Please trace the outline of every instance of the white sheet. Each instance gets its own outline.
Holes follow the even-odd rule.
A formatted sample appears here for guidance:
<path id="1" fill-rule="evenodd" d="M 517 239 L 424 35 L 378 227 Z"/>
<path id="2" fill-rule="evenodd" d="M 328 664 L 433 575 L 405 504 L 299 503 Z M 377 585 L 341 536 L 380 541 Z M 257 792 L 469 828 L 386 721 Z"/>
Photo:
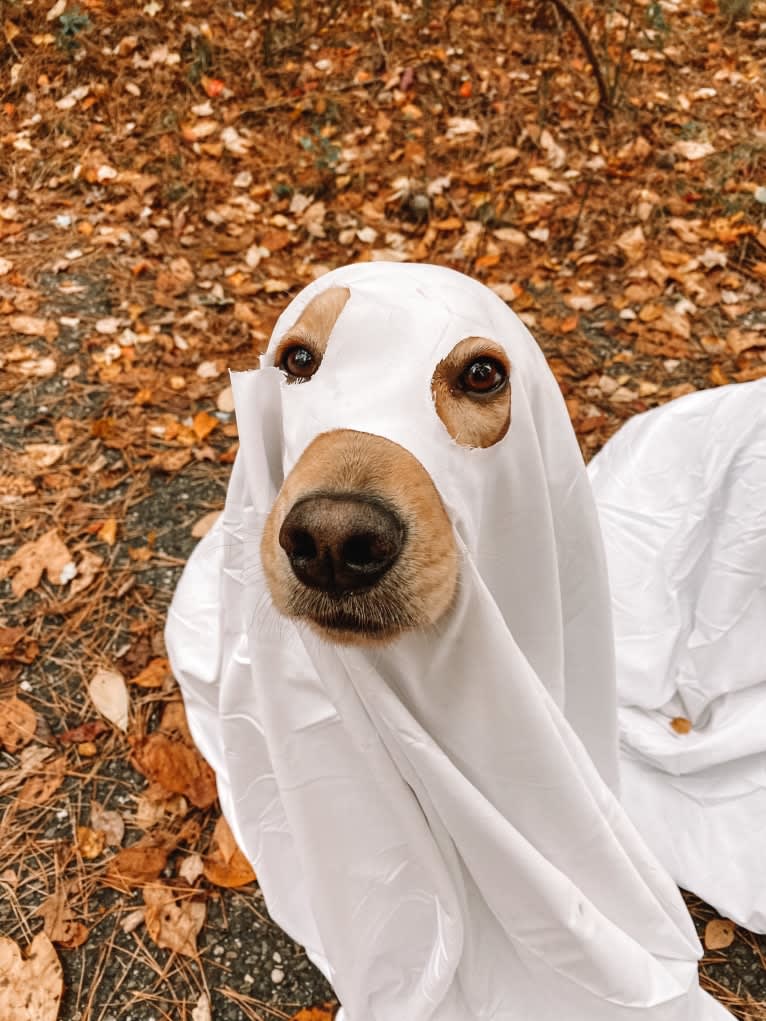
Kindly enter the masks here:
<path id="1" fill-rule="evenodd" d="M 676 881 L 752 931 L 766 932 L 766 379 L 689 395 L 629 421 L 589 465 L 607 552 L 616 636 L 623 803 L 642 834 Z M 692 727 L 685 734 L 672 728 L 672 719 L 688 720 Z"/>
<path id="2" fill-rule="evenodd" d="M 368 264 L 336 270 L 299 294 L 277 323 L 269 352 L 317 291 L 334 284 L 351 288 L 319 371 L 307 384 L 285 387 L 276 368 L 232 375 L 242 448 L 234 467 L 222 522 L 196 549 L 179 584 L 168 619 L 167 643 L 197 744 L 216 770 L 223 810 L 256 870 L 272 917 L 309 952 L 331 981 L 350 1021 L 622 1021 L 702 1021 L 730 1016 L 698 988 L 696 965 L 700 945 L 677 889 L 634 830 L 616 798 L 617 752 L 612 631 L 602 550 L 590 487 L 557 386 L 527 329 L 493 293 L 458 273 L 427 266 Z M 340 426 L 376 433 L 406 446 L 428 470 L 442 494 L 462 552 L 461 582 L 455 606 L 432 633 L 408 634 L 382 650 L 333 647 L 275 612 L 266 588 L 258 555 L 262 525 L 282 480 L 315 435 Z M 512 424 L 504 440 L 487 450 L 468 450 L 453 443 L 435 412 L 429 389 L 434 366 L 459 339 L 484 335 L 505 346 L 512 364 Z"/>

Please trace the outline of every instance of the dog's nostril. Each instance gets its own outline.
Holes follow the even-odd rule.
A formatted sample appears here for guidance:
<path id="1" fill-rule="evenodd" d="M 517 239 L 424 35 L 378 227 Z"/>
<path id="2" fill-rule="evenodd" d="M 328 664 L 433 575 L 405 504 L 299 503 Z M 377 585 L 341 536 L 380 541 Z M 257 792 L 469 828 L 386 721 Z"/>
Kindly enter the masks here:
<path id="1" fill-rule="evenodd" d="M 289 536 L 288 540 L 290 548 L 285 550 L 290 557 L 305 559 L 310 559 L 316 557 L 318 552 L 315 541 L 309 532 L 299 529 L 295 529 Z"/>
<path id="2" fill-rule="evenodd" d="M 352 569 L 366 570 L 375 569 L 396 554 L 397 550 L 393 535 L 390 539 L 384 535 L 369 532 L 351 536 L 342 546 L 342 558 L 346 565 Z"/>
<path id="3" fill-rule="evenodd" d="M 370 587 L 378 582 L 398 558 L 404 542 L 405 528 L 397 515 L 377 501 L 370 498 L 339 494 L 306 498 L 297 502 L 286 517 L 280 530 L 279 541 L 288 556 L 293 572 L 303 584 L 336 595 Z"/>

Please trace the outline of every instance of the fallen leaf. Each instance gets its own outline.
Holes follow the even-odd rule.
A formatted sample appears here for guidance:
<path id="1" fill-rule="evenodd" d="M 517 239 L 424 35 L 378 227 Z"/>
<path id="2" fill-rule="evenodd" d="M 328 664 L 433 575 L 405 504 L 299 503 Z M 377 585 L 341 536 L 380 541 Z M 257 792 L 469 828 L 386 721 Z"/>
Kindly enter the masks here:
<path id="1" fill-rule="evenodd" d="M 210 1003 L 209 999 L 206 993 L 202 991 L 191 1013 L 192 1021 L 212 1021 L 212 1017 Z"/>
<path id="2" fill-rule="evenodd" d="M 158 878 L 165 866 L 171 846 L 167 840 L 157 838 L 147 835 L 129 847 L 121 849 L 110 861 L 107 870 L 107 877 L 112 880 L 133 885 L 150 882 Z"/>
<path id="3" fill-rule="evenodd" d="M 60 787 L 64 778 L 66 767 L 66 760 L 63 755 L 45 762 L 38 773 L 26 780 L 19 793 L 17 801 L 19 808 L 24 809 L 41 805 L 47 802 Z"/>
<path id="4" fill-rule="evenodd" d="M 70 585 L 69 592 L 70 598 L 75 595 L 84 590 L 94 581 L 97 574 L 103 566 L 104 562 L 103 558 L 94 553 L 86 550 L 77 564 L 77 573 Z"/>
<path id="5" fill-rule="evenodd" d="M 201 856 L 196 853 L 192 853 L 183 859 L 178 869 L 178 875 L 185 880 L 192 886 L 204 871 L 204 864 Z"/>
<path id="6" fill-rule="evenodd" d="M 209 532 L 221 515 L 222 511 L 211 511 L 198 520 L 193 526 L 191 530 L 192 537 L 199 539 L 203 537 Z"/>
<path id="7" fill-rule="evenodd" d="M 55 340 L 59 332 L 57 323 L 53 320 L 24 314 L 10 316 L 9 323 L 11 330 L 24 335 L 42 337 L 50 341 Z"/>
<path id="8" fill-rule="evenodd" d="M 116 540 L 117 528 L 117 521 L 113 516 L 104 521 L 96 534 L 96 537 L 110 546 L 114 545 Z"/>
<path id="9" fill-rule="evenodd" d="M 715 152 L 714 146 L 706 142 L 700 142 L 680 140 L 675 143 L 672 151 L 687 160 L 694 161 L 701 159 Z"/>
<path id="10" fill-rule="evenodd" d="M 36 726 L 36 715 L 29 705 L 16 697 L 0 701 L 0 744 L 11 754 L 15 754 L 34 737 Z"/>
<path id="11" fill-rule="evenodd" d="M 630 262 L 634 262 L 638 261 L 643 257 L 646 247 L 646 238 L 641 226 L 637 225 L 621 234 L 617 239 L 617 245 L 624 253 Z"/>
<path id="12" fill-rule="evenodd" d="M 171 450 L 159 452 L 154 456 L 149 463 L 149 467 L 170 473 L 175 473 L 187 465 L 192 458 L 192 452 L 186 449 Z"/>
<path id="13" fill-rule="evenodd" d="M 219 424 L 218 419 L 204 411 L 200 411 L 194 416 L 192 426 L 194 433 L 199 440 L 204 440 Z"/>
<path id="14" fill-rule="evenodd" d="M 215 851 L 205 859 L 204 874 L 208 880 L 218 886 L 229 888 L 235 888 L 254 881 L 256 877 L 251 865 L 237 845 L 230 828 L 222 815 L 217 821 L 213 836 Z"/>
<path id="15" fill-rule="evenodd" d="M 78 826 L 76 832 L 76 843 L 82 857 L 87 860 L 93 860 L 101 855 L 104 849 L 106 842 L 106 834 L 101 831 L 97 831 L 89 827 L 83 826 Z"/>
<path id="16" fill-rule="evenodd" d="M 39 443 L 25 444 L 25 465 L 30 474 L 39 473 L 55 464 L 67 451 L 67 445 L 63 444 Z"/>
<path id="17" fill-rule="evenodd" d="M 144 688 L 161 688 L 170 674 L 170 670 L 169 661 L 164 657 L 157 657 L 149 662 L 149 663 L 137 676 L 131 679 L 131 683 Z"/>
<path id="18" fill-rule="evenodd" d="M 119 672 L 102 668 L 96 671 L 88 686 L 89 695 L 96 709 L 111 722 L 125 733 L 128 728 L 129 697 L 124 678 Z"/>
<path id="19" fill-rule="evenodd" d="M 10 938 L 0 936 L 0 1016 L 5 1021 L 56 1021 L 63 992 L 63 975 L 62 968 L 49 937 L 41 930 L 27 948 L 26 956 L 22 956 L 19 946 Z"/>
<path id="20" fill-rule="evenodd" d="M 136 768 L 151 781 L 159 784 L 169 792 L 184 795 L 197 808 L 207 808 L 216 800 L 217 792 L 214 773 L 193 746 L 183 740 L 157 731 L 135 743 L 132 760 Z"/>
<path id="21" fill-rule="evenodd" d="M 76 571 L 71 555 L 55 527 L 35 540 L 24 544 L 7 560 L 0 562 L 0 580 L 13 572 L 17 572 L 11 584 L 12 593 L 19 598 L 38 585 L 44 570 L 49 582 L 59 585 L 64 584 L 75 575 L 68 576 L 70 571 Z"/>
<path id="22" fill-rule="evenodd" d="M 94 720 L 79 725 L 58 735 L 58 740 L 65 744 L 77 744 L 85 742 L 90 742 L 105 732 L 109 731 L 109 726 L 102 720 Z"/>
<path id="23" fill-rule="evenodd" d="M 675 717 L 670 721 L 670 725 L 675 732 L 679 734 L 688 734 L 692 729 L 692 723 L 688 719 L 681 717 Z"/>
<path id="24" fill-rule="evenodd" d="M 185 816 L 189 810 L 189 805 L 185 797 L 178 794 L 169 794 L 161 785 L 153 783 L 137 798 L 135 817 L 136 824 L 143 830 L 148 830 L 159 823 L 166 824 L 174 818 Z"/>
<path id="25" fill-rule="evenodd" d="M 83 944 L 88 937 L 90 931 L 80 922 L 75 920 L 63 886 L 59 886 L 54 894 L 46 898 L 34 914 L 44 919 L 44 931 L 51 941 L 59 944 L 68 949 L 73 949 Z"/>
<path id="26" fill-rule="evenodd" d="M 736 927 L 735 923 L 727 919 L 719 919 L 710 920 L 705 927 L 704 936 L 704 944 L 706 948 L 712 950 L 723 949 L 730 946 L 734 939 L 735 931 Z"/>
<path id="27" fill-rule="evenodd" d="M 336 1005 L 328 1003 L 318 1007 L 311 1007 L 302 1009 L 292 1016 L 291 1021 L 332 1021 L 335 1015 L 336 1009 Z"/>
<path id="28" fill-rule="evenodd" d="M 188 891 L 179 891 L 161 883 L 155 883 L 145 887 L 143 894 L 146 907 L 145 914 L 145 921 L 148 933 L 158 946 L 192 957 L 197 956 L 196 939 L 205 921 L 206 909 L 204 902 L 194 898 Z"/>

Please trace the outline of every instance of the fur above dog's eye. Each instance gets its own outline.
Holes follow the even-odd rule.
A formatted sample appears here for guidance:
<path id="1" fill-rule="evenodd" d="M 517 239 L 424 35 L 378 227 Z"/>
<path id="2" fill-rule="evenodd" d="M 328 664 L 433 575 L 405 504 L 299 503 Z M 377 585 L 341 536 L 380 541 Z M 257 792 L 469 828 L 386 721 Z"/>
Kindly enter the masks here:
<path id="1" fill-rule="evenodd" d="M 503 365 L 495 359 L 488 357 L 482 357 L 474 360 L 465 368 L 459 379 L 459 386 L 468 393 L 480 395 L 495 393 L 501 389 L 508 380 L 508 375 Z"/>
<path id="2" fill-rule="evenodd" d="M 319 366 L 320 360 L 309 348 L 301 344 L 295 344 L 287 347 L 282 351 L 279 361 L 279 368 L 294 380 L 299 381 L 309 379 L 316 371 Z"/>

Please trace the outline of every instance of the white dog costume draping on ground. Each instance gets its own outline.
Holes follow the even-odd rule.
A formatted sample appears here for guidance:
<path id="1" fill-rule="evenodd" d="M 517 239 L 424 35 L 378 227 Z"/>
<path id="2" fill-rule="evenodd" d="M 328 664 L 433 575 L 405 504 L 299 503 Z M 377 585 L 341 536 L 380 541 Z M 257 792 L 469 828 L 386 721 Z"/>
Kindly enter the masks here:
<path id="1" fill-rule="evenodd" d="M 560 393 L 539 349 L 519 320 L 494 293 L 460 274 L 437 267 L 377 263 L 345 267 L 307 287 L 283 312 L 260 371 L 232 375 L 241 443 L 221 522 L 195 550 L 175 594 L 166 639 L 196 742 L 216 771 L 223 810 L 256 871 L 271 915 L 322 967 L 343 1005 L 346 1021 L 713 1021 L 730 1015 L 697 986 L 699 944 L 678 890 L 635 831 L 616 798 L 617 752 L 612 627 L 602 549 L 590 487 Z M 283 480 L 314 436 L 339 427 L 374 433 L 396 442 L 415 455 L 436 482 L 462 551 L 457 602 L 431 633 L 407 633 L 385 648 L 332 647 L 274 610 L 261 569 L 259 547 L 263 524 Z M 435 366 L 460 339 L 485 336 L 505 347 L 512 365 L 512 423 L 505 438 L 489 449 L 465 449 L 452 441 L 434 408 L 430 385 Z M 318 373 L 307 383 L 288 387 L 273 363 L 275 346 L 313 296 L 331 285 L 351 289 Z"/>
<path id="2" fill-rule="evenodd" d="M 712 903 L 720 913 L 755 931 L 766 932 L 766 379 L 690 395 L 628 421 L 589 466 L 607 552 L 616 638 L 623 804 L 647 841 L 678 883 Z M 691 724 L 690 731 L 678 733 L 670 725 L 674 717 Z"/>

